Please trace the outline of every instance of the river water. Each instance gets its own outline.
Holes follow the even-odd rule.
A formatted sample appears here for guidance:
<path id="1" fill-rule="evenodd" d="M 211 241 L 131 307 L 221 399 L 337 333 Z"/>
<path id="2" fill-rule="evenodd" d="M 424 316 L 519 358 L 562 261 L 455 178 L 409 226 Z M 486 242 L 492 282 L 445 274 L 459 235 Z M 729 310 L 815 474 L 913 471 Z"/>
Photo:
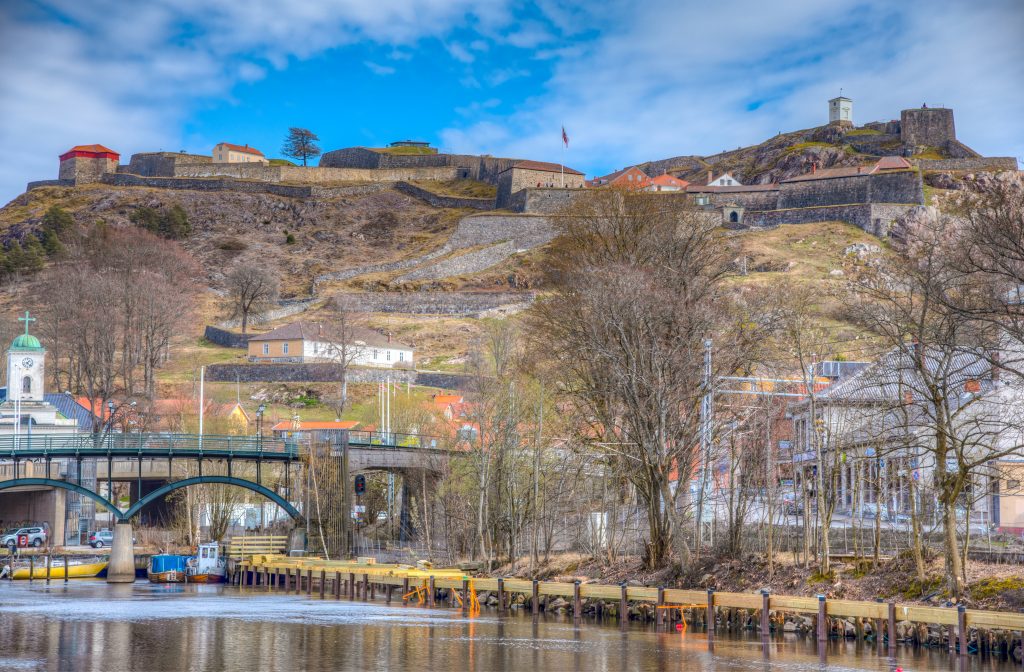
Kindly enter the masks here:
<path id="1" fill-rule="evenodd" d="M 869 670 L 1014 670 L 1009 664 L 972 656 L 964 662 L 941 651 L 903 647 L 896 659 L 878 655 L 872 643 L 831 642 L 822 663 L 813 639 L 790 635 L 771 639 L 764 645 L 759 637 L 716 637 L 711 652 L 704 632 L 657 632 L 653 627 L 631 626 L 623 631 L 613 620 L 601 624 L 589 619 L 574 627 L 571 618 L 542 616 L 535 624 L 529 614 L 500 617 L 490 610 L 471 620 L 456 610 L 345 601 L 222 586 L 158 585 L 140 581 L 132 585 L 108 585 L 100 581 L 45 582 L 0 582 L 0 670 L 166 671 L 355 670 L 434 671 L 620 672 L 636 670 L 668 671 Z"/>

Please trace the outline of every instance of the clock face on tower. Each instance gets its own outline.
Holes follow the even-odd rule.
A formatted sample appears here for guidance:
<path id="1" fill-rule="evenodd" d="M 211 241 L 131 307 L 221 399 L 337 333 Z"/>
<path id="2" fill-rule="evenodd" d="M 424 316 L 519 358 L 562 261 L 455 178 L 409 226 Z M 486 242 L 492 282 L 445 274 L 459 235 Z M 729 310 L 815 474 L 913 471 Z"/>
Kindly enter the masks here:
<path id="1" fill-rule="evenodd" d="M 31 358 L 27 357 L 23 359 L 21 363 L 22 363 L 23 367 L 27 369 L 32 367 L 35 361 Z"/>

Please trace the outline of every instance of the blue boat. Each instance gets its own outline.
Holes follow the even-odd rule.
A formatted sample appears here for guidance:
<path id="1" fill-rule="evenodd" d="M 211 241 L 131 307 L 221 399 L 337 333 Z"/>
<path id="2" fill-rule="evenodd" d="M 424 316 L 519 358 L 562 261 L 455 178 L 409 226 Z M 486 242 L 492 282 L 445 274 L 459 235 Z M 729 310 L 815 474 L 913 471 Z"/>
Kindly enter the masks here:
<path id="1" fill-rule="evenodd" d="M 165 554 L 151 556 L 147 569 L 147 576 L 152 583 L 185 583 L 187 564 L 190 556 Z"/>

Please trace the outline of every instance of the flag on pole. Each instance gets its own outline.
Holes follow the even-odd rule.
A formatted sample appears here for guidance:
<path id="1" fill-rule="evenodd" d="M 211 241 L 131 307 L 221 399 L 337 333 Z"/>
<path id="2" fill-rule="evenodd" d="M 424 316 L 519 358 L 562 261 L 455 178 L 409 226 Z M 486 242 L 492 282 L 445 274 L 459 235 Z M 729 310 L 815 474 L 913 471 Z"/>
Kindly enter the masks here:
<path id="1" fill-rule="evenodd" d="M 563 145 L 567 148 L 569 144 L 569 139 L 567 135 L 566 131 L 563 124 L 561 131 Z"/>

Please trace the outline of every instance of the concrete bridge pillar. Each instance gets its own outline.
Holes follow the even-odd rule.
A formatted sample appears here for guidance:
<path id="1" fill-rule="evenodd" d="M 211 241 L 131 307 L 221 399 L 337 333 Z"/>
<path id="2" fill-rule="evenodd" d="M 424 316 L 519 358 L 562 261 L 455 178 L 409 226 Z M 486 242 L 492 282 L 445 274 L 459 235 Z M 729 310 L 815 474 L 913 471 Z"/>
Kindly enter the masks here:
<path id="1" fill-rule="evenodd" d="M 135 563 L 133 541 L 133 527 L 129 521 L 118 521 L 114 528 L 114 534 L 111 546 L 110 559 L 107 571 L 107 583 L 131 583 L 135 581 Z"/>

